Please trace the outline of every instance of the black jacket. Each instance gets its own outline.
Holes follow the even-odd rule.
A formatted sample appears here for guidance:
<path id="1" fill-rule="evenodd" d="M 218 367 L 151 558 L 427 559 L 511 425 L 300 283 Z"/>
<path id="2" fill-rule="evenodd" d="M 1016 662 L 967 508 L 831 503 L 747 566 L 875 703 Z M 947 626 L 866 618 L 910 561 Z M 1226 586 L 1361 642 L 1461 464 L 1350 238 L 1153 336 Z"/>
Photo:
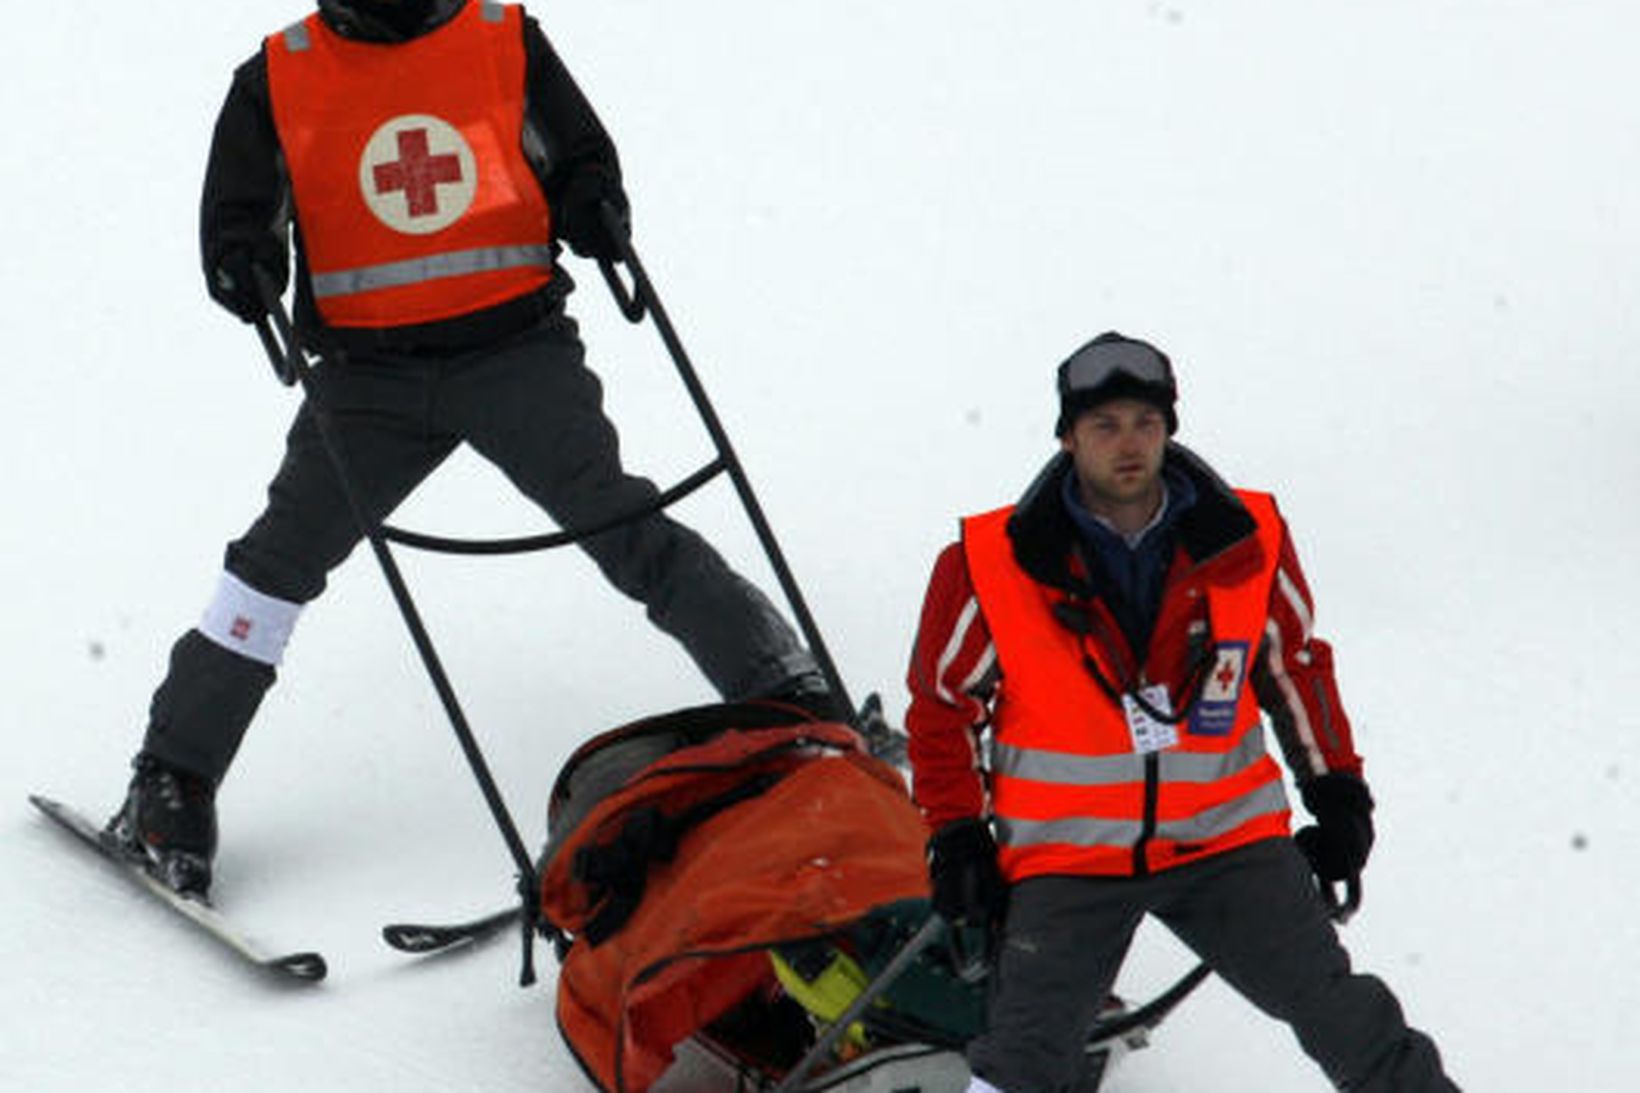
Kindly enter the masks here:
<path id="1" fill-rule="evenodd" d="M 293 237 L 298 268 L 295 311 L 298 327 L 316 343 L 346 350 L 379 347 L 411 352 L 460 351 L 502 339 L 560 310 L 572 283 L 561 270 L 547 287 L 535 295 L 454 319 L 375 332 L 324 329 L 311 299 L 299 226 L 294 224 L 291 190 L 273 119 L 265 53 L 260 51 L 235 71 L 232 84 L 217 120 L 203 190 L 200 225 L 201 255 L 208 289 L 224 252 L 249 245 L 262 263 L 279 274 L 281 285 L 287 278 L 288 239 Z M 533 17 L 524 18 L 527 119 L 544 145 L 544 155 L 530 157 L 550 206 L 555 209 L 574 177 L 585 171 L 601 171 L 619 188 L 620 170 L 615 145 Z M 336 32 L 360 40 L 387 42 L 407 40 L 440 27 L 472 0 L 432 0 L 423 24 L 407 35 L 367 16 L 364 6 L 337 0 L 320 0 L 319 13 Z"/>

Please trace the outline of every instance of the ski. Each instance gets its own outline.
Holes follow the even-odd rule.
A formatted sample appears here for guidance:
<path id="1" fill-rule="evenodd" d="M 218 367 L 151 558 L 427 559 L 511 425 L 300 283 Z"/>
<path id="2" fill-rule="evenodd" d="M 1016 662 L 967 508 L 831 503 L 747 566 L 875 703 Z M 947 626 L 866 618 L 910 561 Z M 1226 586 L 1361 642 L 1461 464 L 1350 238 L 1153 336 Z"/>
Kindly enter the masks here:
<path id="1" fill-rule="evenodd" d="M 492 912 L 468 921 L 442 925 L 398 923 L 382 927 L 382 939 L 390 946 L 399 951 L 416 954 L 431 954 L 482 941 L 507 928 L 517 924 L 520 912 L 517 906 Z"/>
<path id="2" fill-rule="evenodd" d="M 72 807 L 43 796 L 30 795 L 29 801 L 49 818 L 162 902 L 196 925 L 233 953 L 257 968 L 282 978 L 312 983 L 321 980 L 327 975 L 327 965 L 321 954 L 312 951 L 281 953 L 270 950 L 237 927 L 205 899 L 179 893 L 152 875 L 142 862 L 133 859 L 107 837 L 101 828 Z"/>

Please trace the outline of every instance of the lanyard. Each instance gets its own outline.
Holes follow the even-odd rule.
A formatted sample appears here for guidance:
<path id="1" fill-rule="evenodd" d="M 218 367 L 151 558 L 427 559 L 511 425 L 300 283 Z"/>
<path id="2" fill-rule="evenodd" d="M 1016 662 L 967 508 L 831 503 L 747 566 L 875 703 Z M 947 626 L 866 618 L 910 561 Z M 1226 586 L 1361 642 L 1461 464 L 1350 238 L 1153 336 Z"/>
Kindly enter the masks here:
<path id="1" fill-rule="evenodd" d="M 1053 605 L 1052 614 L 1059 623 L 1078 636 L 1078 644 L 1083 666 L 1111 701 L 1121 707 L 1125 697 L 1152 719 L 1169 724 L 1180 724 L 1189 717 L 1205 685 L 1209 670 L 1216 661 L 1215 644 L 1212 639 L 1211 615 L 1209 611 L 1205 636 L 1186 674 L 1176 712 L 1159 709 L 1144 696 L 1141 685 L 1142 670 L 1118 687 L 1108 677 L 1093 652 L 1101 649 L 1112 663 L 1122 666 L 1121 649 L 1113 643 L 1107 629 L 1098 620 L 1091 600 L 1074 596 Z"/>

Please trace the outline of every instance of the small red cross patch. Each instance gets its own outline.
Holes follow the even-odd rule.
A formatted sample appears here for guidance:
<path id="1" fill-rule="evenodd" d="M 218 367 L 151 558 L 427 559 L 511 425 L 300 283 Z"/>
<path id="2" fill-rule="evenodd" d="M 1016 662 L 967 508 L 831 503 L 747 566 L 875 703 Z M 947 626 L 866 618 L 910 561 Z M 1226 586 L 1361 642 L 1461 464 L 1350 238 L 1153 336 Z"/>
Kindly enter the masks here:
<path id="1" fill-rule="evenodd" d="M 235 639 L 241 641 L 247 640 L 253 627 L 252 621 L 247 617 L 240 615 L 234 618 L 230 627 L 230 635 Z"/>

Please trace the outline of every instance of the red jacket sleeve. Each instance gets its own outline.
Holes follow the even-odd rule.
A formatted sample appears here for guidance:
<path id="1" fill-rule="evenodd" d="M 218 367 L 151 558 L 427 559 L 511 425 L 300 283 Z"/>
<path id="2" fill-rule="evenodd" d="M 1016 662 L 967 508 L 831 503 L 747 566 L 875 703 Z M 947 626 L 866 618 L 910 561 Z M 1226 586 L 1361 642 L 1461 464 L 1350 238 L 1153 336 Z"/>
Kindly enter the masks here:
<path id="1" fill-rule="evenodd" d="M 1284 522 L 1278 563 L 1272 590 L 1265 639 L 1254 676 L 1255 689 L 1295 778 L 1300 782 L 1325 773 L 1362 774 L 1362 760 L 1356 752 L 1350 723 L 1339 696 L 1330 644 L 1314 635 L 1314 602 Z"/>
<path id="2" fill-rule="evenodd" d="M 957 819 L 987 814 L 988 796 L 979 738 L 989 721 L 989 700 L 997 685 L 996 651 L 973 589 L 961 544 L 951 544 L 938 556 L 924 601 L 907 680 L 912 699 L 906 717 L 915 799 L 931 829 Z"/>

